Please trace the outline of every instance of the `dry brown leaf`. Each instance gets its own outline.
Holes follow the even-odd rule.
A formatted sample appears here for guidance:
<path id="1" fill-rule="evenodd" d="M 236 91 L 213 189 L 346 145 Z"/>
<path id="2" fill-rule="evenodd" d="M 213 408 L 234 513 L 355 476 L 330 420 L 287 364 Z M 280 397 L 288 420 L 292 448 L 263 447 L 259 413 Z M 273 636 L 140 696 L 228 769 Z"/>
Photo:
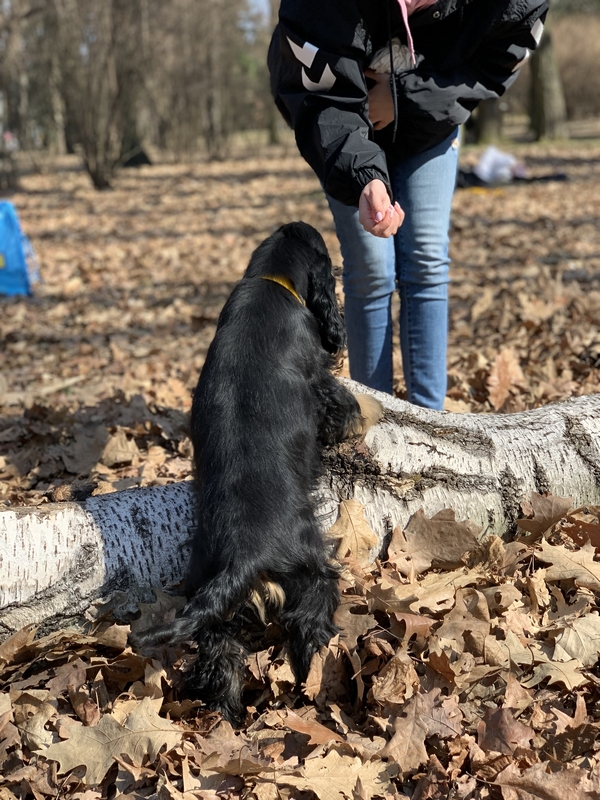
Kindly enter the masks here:
<path id="1" fill-rule="evenodd" d="M 351 797 L 360 777 L 363 795 L 367 800 L 375 796 L 385 796 L 393 791 L 386 769 L 386 765 L 377 759 L 363 764 L 361 758 L 338 754 L 337 750 L 332 750 L 323 758 L 307 759 L 300 776 L 279 776 L 279 782 L 294 786 L 301 790 L 314 792 L 320 800 L 346 800 Z"/>
<path id="2" fill-rule="evenodd" d="M 365 635 L 368 631 L 378 626 L 373 615 L 366 613 L 356 613 L 359 611 L 367 611 L 367 606 L 366 602 L 363 598 L 352 596 L 342 596 L 340 604 L 337 609 L 334 616 L 334 622 L 340 630 L 340 637 L 347 645 L 350 650 L 356 647 L 358 638 Z"/>
<path id="3" fill-rule="evenodd" d="M 503 708 L 509 708 L 520 713 L 534 703 L 534 701 L 531 693 L 526 688 L 522 687 L 520 683 L 515 677 L 512 672 L 509 672 L 506 679 L 507 683 L 503 704 Z"/>
<path id="4" fill-rule="evenodd" d="M 456 599 L 454 608 L 445 616 L 442 625 L 435 630 L 435 639 L 445 647 L 445 642 L 456 653 L 462 653 L 465 647 L 476 656 L 482 656 L 484 652 L 484 644 L 490 629 L 490 617 L 487 601 L 483 594 L 472 588 L 468 587 L 456 591 Z"/>
<path id="5" fill-rule="evenodd" d="M 392 659 L 388 661 L 378 675 L 373 677 L 372 688 L 372 698 L 382 705 L 395 704 L 401 704 L 412 697 L 419 688 L 419 679 L 412 661 L 407 652 L 398 650 Z"/>
<path id="6" fill-rule="evenodd" d="M 399 640 L 407 642 L 411 640 L 414 635 L 415 642 L 419 648 L 425 648 L 426 639 L 435 620 L 429 617 L 422 615 L 404 613 L 392 612 L 390 630 Z"/>
<path id="7" fill-rule="evenodd" d="M 426 693 L 417 696 L 416 701 L 418 712 L 426 725 L 429 736 L 435 735 L 443 739 L 451 738 L 462 733 L 462 725 L 463 715 L 460 709 L 458 695 L 453 695 L 446 697 L 442 696 L 440 690 L 436 688 Z"/>
<path id="8" fill-rule="evenodd" d="M 585 616 L 572 621 L 561 630 L 555 638 L 555 647 L 552 660 L 559 661 L 577 660 L 585 667 L 591 667 L 597 663 L 600 652 L 600 617 L 595 613 L 591 613 Z"/>
<path id="9" fill-rule="evenodd" d="M 12 663 L 19 653 L 26 648 L 34 639 L 37 627 L 29 625 L 16 632 L 6 639 L 0 645 L 0 663 L 0 667 Z"/>
<path id="10" fill-rule="evenodd" d="M 561 532 L 566 534 L 572 538 L 579 546 L 583 545 L 588 539 L 598 551 L 600 547 L 600 520 L 598 516 L 599 509 L 595 507 L 588 508 L 584 507 L 576 510 L 567 515 L 567 522 L 561 526 Z"/>
<path id="11" fill-rule="evenodd" d="M 600 776 L 589 777 L 583 769 L 573 767 L 556 771 L 549 769 L 548 763 L 537 764 L 521 772 L 517 763 L 512 763 L 496 776 L 495 783 L 501 786 L 504 800 L 566 800 L 596 800 L 600 795 Z"/>
<path id="12" fill-rule="evenodd" d="M 416 613 L 429 611 L 435 613 L 447 610 L 453 606 L 456 590 L 459 588 L 479 583 L 484 577 L 478 570 L 466 570 L 462 569 L 451 572 L 435 573 L 429 573 L 420 580 L 414 583 L 401 583 L 386 575 L 385 579 L 368 588 L 369 607 L 381 609 L 387 613 L 394 612 L 409 612 Z"/>
<path id="13" fill-rule="evenodd" d="M 67 690 L 67 688 L 79 689 L 87 682 L 87 664 L 80 658 L 62 665 L 56 668 L 53 678 L 47 682 L 46 686 L 53 696 L 57 697 Z"/>
<path id="14" fill-rule="evenodd" d="M 543 750 L 553 759 L 566 763 L 585 753 L 594 751 L 600 736 L 600 724 L 585 723 L 548 737 Z"/>
<path id="15" fill-rule="evenodd" d="M 531 506 L 533 517 L 532 519 L 520 519 L 516 521 L 518 526 L 533 535 L 523 538 L 527 543 L 531 543 L 537 540 L 557 522 L 565 517 L 572 505 L 573 501 L 571 497 L 566 498 L 553 495 L 541 495 L 535 492 L 531 496 L 529 502 Z"/>
<path id="16" fill-rule="evenodd" d="M 494 302 L 495 290 L 493 286 L 485 286 L 483 292 L 475 302 L 471 308 L 471 324 L 474 324 L 484 313 L 488 311 Z"/>
<path id="17" fill-rule="evenodd" d="M 485 751 L 493 751 L 506 754 L 512 754 L 517 747 L 526 748 L 530 746 L 531 741 L 535 735 L 535 731 L 530 727 L 515 719 L 511 710 L 506 708 L 488 709 L 483 718 L 479 721 L 477 729 L 478 737 L 478 746 Z"/>
<path id="18" fill-rule="evenodd" d="M 426 763 L 428 756 L 425 744 L 425 739 L 428 733 L 426 722 L 422 719 L 416 696 L 409 701 L 401 715 L 395 718 L 393 726 L 393 736 L 380 753 L 382 757 L 393 759 L 398 765 L 403 774 L 408 774 L 415 772 L 422 764 Z"/>
<path id="19" fill-rule="evenodd" d="M 279 697 L 293 687 L 296 682 L 296 678 L 292 669 L 288 655 L 271 663 L 267 671 L 267 678 L 269 681 L 271 689 L 275 698 Z"/>
<path id="20" fill-rule="evenodd" d="M 50 701 L 45 701 L 40 703 L 33 714 L 25 719 L 19 720 L 19 715 L 16 710 L 17 703 L 15 706 L 15 722 L 21 733 L 22 741 L 23 745 L 34 751 L 43 751 L 52 743 L 52 732 L 46 729 L 46 724 L 57 715 L 56 704 Z"/>
<path id="21" fill-rule="evenodd" d="M 481 588 L 479 591 L 485 596 L 488 603 L 489 611 L 504 611 L 510 607 L 513 603 L 522 601 L 522 593 L 518 588 L 511 584 L 504 584 L 504 585 Z"/>
<path id="22" fill-rule="evenodd" d="M 574 551 L 568 550 L 562 545 L 551 546 L 547 541 L 542 541 L 540 550 L 536 551 L 540 560 L 551 565 L 546 572 L 546 581 L 556 581 L 568 579 L 573 579 L 578 586 L 584 587 L 596 592 L 600 591 L 600 562 L 594 561 L 595 549 L 591 543 L 587 542 L 580 550 Z"/>
<path id="23" fill-rule="evenodd" d="M 112 468 L 119 465 L 136 464 L 139 462 L 139 449 L 134 439 L 128 439 L 124 430 L 119 428 L 116 433 L 112 435 L 106 444 L 102 452 L 100 462 L 106 466 Z"/>
<path id="24" fill-rule="evenodd" d="M 337 520 L 327 533 L 327 536 L 339 540 L 337 551 L 337 558 L 341 560 L 350 558 L 363 565 L 369 562 L 371 550 L 378 545 L 378 539 L 367 523 L 364 513 L 364 506 L 352 499 L 340 502 L 339 515 Z"/>
<path id="25" fill-rule="evenodd" d="M 339 637 L 334 637 L 328 646 L 322 648 L 312 659 L 311 666 L 304 690 L 304 694 L 310 699 L 316 701 L 317 705 L 322 706 L 327 700 L 328 704 L 346 698 L 349 690 L 347 669 L 343 646 L 340 646 Z"/>
<path id="26" fill-rule="evenodd" d="M 577 687 L 589 683 L 589 679 L 578 670 L 581 666 L 580 661 L 574 660 L 566 662 L 552 662 L 546 661 L 538 664 L 535 668 L 532 676 L 526 680 L 521 681 L 522 685 L 529 688 L 537 685 L 547 678 L 549 679 L 548 685 L 559 683 L 565 686 L 567 690 L 571 691 Z"/>
<path id="27" fill-rule="evenodd" d="M 469 520 L 457 522 L 453 510 L 445 509 L 428 519 L 421 508 L 411 518 L 404 531 L 399 527 L 395 529 L 388 550 L 388 560 L 405 576 L 415 576 L 432 567 L 446 569 L 462 565 L 465 553 L 480 549 L 478 538 L 481 528 Z"/>
<path id="28" fill-rule="evenodd" d="M 295 731 L 309 736 L 309 744 L 324 744 L 331 741 L 344 742 L 343 737 L 318 722 L 310 720 L 305 720 L 289 709 L 281 713 L 281 718 L 282 724 Z"/>
<path id="29" fill-rule="evenodd" d="M 141 765 L 146 758 L 153 763 L 161 749 L 166 746 L 168 751 L 179 744 L 182 738 L 182 732 L 173 723 L 158 716 L 149 699 L 145 697 L 127 717 L 125 724 L 121 724 L 108 714 L 103 716 L 96 727 L 74 727 L 67 741 L 51 745 L 44 753 L 45 758 L 58 761 L 60 773 L 66 773 L 79 766 L 86 766 L 84 782 L 88 785 L 96 785 L 100 783 L 114 762 L 114 758 L 126 755 L 135 764 Z"/>
<path id="30" fill-rule="evenodd" d="M 519 362 L 519 358 L 515 350 L 511 347 L 502 350 L 496 357 L 488 378 L 487 385 L 489 393 L 489 399 L 495 411 L 499 410 L 507 399 L 511 388 L 516 385 L 523 385 L 525 381 L 524 375 Z"/>
<path id="31" fill-rule="evenodd" d="M 75 712 L 84 725 L 89 727 L 97 725 L 101 719 L 100 711 L 97 704 L 91 699 L 87 692 L 83 691 L 73 691 L 69 690 L 69 697 L 71 704 Z"/>
<path id="32" fill-rule="evenodd" d="M 112 624 L 101 632 L 97 634 L 97 640 L 100 645 L 122 651 L 127 647 L 127 640 L 130 630 L 130 625 L 124 625 Z"/>

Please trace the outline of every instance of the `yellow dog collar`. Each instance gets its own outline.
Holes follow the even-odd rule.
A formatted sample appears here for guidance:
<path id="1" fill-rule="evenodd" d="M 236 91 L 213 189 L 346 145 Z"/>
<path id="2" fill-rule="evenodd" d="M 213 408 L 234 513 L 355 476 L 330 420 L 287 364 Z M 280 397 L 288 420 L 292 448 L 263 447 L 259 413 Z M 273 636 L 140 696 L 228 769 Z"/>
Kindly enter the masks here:
<path id="1" fill-rule="evenodd" d="M 262 279 L 271 281 L 277 283 L 282 286 L 290 292 L 298 301 L 302 306 L 306 306 L 306 302 L 302 299 L 296 291 L 294 285 L 287 277 L 279 275 L 266 275 L 261 277 Z"/>

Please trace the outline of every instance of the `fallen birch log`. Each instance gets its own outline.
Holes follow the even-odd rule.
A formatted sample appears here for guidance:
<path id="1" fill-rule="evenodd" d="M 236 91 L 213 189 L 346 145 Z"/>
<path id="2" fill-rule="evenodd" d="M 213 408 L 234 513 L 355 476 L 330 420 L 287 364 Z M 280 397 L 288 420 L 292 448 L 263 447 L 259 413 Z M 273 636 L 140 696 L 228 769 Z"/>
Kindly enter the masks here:
<path id="1" fill-rule="evenodd" d="M 573 505 L 600 504 L 600 395 L 588 396 L 518 414 L 506 415 L 455 414 L 421 409 L 386 395 L 375 393 L 385 406 L 385 418 L 369 432 L 364 442 L 346 442 L 324 454 L 324 474 L 317 493 L 318 516 L 325 531 L 336 519 L 339 501 L 353 498 L 364 505 L 367 520 L 381 542 L 396 525 L 403 525 L 421 507 L 429 518 L 444 508 L 454 509 L 457 520 L 472 519 L 485 533 L 507 534 L 520 514 L 520 503 L 535 490 L 573 498 Z M 187 543 L 193 529 L 193 497 L 191 481 L 169 486 L 132 490 L 90 498 L 85 502 L 18 508 L 0 512 L 0 640 L 30 622 L 55 627 L 83 618 L 94 602 L 110 598 L 124 612 L 134 610 L 138 601 L 151 599 L 151 587 L 178 583 L 186 569 Z M 357 392 L 364 387 L 347 382 Z"/>

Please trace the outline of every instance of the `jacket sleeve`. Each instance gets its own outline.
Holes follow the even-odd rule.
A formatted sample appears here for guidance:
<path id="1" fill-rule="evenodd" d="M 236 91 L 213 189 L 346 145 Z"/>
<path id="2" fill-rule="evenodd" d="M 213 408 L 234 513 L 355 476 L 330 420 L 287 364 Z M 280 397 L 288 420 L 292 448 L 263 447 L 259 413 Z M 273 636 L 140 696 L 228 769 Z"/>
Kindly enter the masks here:
<path id="1" fill-rule="evenodd" d="M 392 197 L 385 155 L 373 139 L 373 129 L 368 118 L 368 94 L 364 76 L 365 42 L 356 32 L 362 30 L 360 14 L 354 2 L 347 0 L 282 0 L 278 25 L 273 36 L 268 59 L 273 94 L 278 108 L 294 131 L 300 153 L 314 170 L 327 193 L 346 205 L 358 205 L 360 194 L 365 185 L 375 178 L 382 179 Z"/>
<path id="2" fill-rule="evenodd" d="M 497 26 L 483 39 L 469 60 L 459 68 L 446 71 L 432 69 L 423 58 L 414 69 L 399 73 L 396 77 L 398 104 L 398 125 L 404 141 L 440 141 L 467 120 L 473 110 L 481 100 L 501 97 L 518 75 L 519 69 L 539 43 L 547 10 L 547 3 L 540 3 L 537 9 L 519 22 L 506 22 Z"/>

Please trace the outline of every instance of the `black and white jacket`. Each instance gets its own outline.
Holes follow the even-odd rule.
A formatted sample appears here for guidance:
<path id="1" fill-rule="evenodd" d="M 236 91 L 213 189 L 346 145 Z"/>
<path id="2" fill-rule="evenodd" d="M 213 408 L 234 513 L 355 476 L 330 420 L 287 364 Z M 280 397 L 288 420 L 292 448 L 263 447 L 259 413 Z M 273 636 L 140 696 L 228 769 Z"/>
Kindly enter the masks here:
<path id="1" fill-rule="evenodd" d="M 393 124 L 375 133 L 368 119 L 368 91 L 364 75 L 373 55 L 395 37 L 406 43 L 406 33 L 397 0 L 282 0 L 278 25 L 273 35 L 268 58 L 273 93 L 279 110 L 295 132 L 300 152 L 317 174 L 327 192 L 343 203 L 356 206 L 364 185 L 378 177 L 389 186 L 388 163 L 422 152 L 444 140 L 459 124 L 464 123 L 480 100 L 501 96 L 515 79 L 519 68 L 539 42 L 548 5 L 545 0 L 441 0 L 409 17 L 417 64 L 395 76 L 397 91 L 397 133 L 393 142 Z"/>

